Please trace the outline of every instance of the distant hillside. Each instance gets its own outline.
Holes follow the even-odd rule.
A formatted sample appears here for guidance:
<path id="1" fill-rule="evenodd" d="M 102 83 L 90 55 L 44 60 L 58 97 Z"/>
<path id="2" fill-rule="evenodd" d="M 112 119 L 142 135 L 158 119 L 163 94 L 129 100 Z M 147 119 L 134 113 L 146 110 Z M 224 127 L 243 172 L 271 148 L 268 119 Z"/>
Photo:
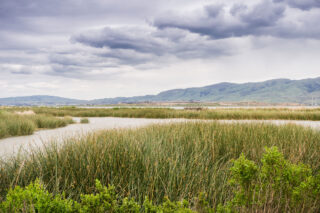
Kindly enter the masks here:
<path id="1" fill-rule="evenodd" d="M 237 84 L 235 83 L 223 83 L 215 84 L 203 87 L 170 90 L 162 92 L 156 95 L 152 95 L 129 97 L 124 97 L 99 99 L 88 101 L 74 99 L 70 99 L 53 96 L 34 96 L 10 98 L 0 98 L 0 105 L 69 105 L 92 104 L 96 105 L 109 104 L 149 102 L 163 102 L 186 101 L 220 102 L 237 102 L 252 101 L 270 103 L 292 103 L 311 104 L 313 100 L 318 100 L 318 104 L 320 104 L 320 76 L 319 78 L 298 80 L 280 79 L 269 80 L 262 82 Z"/>
<path id="2" fill-rule="evenodd" d="M 295 103 L 312 104 L 312 98 L 320 100 L 320 76 L 319 78 L 299 80 L 279 79 L 270 80 L 262 82 L 237 84 L 235 83 L 222 83 L 201 87 L 182 89 L 175 89 L 162 92 L 157 95 L 141 96 L 126 98 L 120 97 L 122 98 L 103 99 L 91 101 L 91 103 L 107 104 L 143 102 L 148 101 L 154 102 L 177 101 L 194 101 L 217 102 L 223 101 L 228 102 L 252 101 L 272 103 Z"/>
<path id="3" fill-rule="evenodd" d="M 38 96 L 30 96 L 18 97 L 0 98 L 0 105 L 9 105 L 20 106 L 24 105 L 24 106 L 28 105 L 32 106 L 39 105 L 68 105 L 83 104 L 87 102 L 82 100 L 64 98 L 55 96 L 50 96 L 40 95 Z"/>

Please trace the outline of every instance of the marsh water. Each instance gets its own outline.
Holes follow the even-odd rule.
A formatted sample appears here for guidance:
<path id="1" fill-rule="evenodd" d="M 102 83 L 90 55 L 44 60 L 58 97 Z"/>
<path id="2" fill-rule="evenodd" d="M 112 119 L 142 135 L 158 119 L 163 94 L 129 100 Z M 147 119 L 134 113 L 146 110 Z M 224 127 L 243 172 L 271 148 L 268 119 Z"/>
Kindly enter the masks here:
<path id="1" fill-rule="evenodd" d="M 0 140 L 0 157 L 4 157 L 11 156 L 14 154 L 19 153 L 19 151 L 27 151 L 35 147 L 42 147 L 49 143 L 53 141 L 58 143 L 65 141 L 69 138 L 78 137 L 82 137 L 91 132 L 107 129 L 124 128 L 135 128 L 152 124 L 161 124 L 177 122 L 189 122 L 200 121 L 198 120 L 176 119 L 155 119 L 133 118 L 128 118 L 102 117 L 96 118 L 89 118 L 90 123 L 86 124 L 72 124 L 62 128 L 36 131 L 33 135 L 6 138 Z M 271 123 L 279 125 L 291 123 L 313 128 L 320 129 L 320 121 L 301 121 L 273 120 L 219 120 L 219 122 L 232 123 L 238 122 L 241 123 L 260 122 Z M 75 121 L 79 122 L 80 118 L 74 118 Z M 206 120 L 205 122 L 211 122 Z"/>

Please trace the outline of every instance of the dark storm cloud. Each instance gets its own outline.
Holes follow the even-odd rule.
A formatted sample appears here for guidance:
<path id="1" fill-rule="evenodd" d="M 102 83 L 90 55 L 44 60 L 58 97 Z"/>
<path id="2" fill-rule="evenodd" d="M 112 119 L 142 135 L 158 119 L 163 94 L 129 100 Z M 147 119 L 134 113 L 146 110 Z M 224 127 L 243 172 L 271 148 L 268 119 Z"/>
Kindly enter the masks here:
<path id="1" fill-rule="evenodd" d="M 243 4 L 236 4 L 229 8 L 222 6 L 205 6 L 200 12 L 196 11 L 180 15 L 171 14 L 167 14 L 155 18 L 153 24 L 156 27 L 160 29 L 175 28 L 186 30 L 203 35 L 209 36 L 213 39 L 220 39 L 233 37 L 252 36 L 272 36 L 286 38 L 299 38 L 303 37 L 308 38 L 320 38 L 320 29 L 315 25 L 312 29 L 309 25 L 316 24 L 318 17 L 309 17 L 307 11 L 305 14 L 306 18 L 300 17 L 298 21 L 293 19 L 289 21 L 284 18 L 286 18 L 285 14 L 286 8 L 285 4 L 269 1 L 271 0 L 264 0 L 259 3 L 252 6 L 250 6 Z"/>
<path id="2" fill-rule="evenodd" d="M 287 4 L 289 6 L 294 8 L 298 8 L 302 10 L 309 10 L 313 8 L 320 8 L 320 0 L 274 0 L 274 2 L 283 2 Z"/>

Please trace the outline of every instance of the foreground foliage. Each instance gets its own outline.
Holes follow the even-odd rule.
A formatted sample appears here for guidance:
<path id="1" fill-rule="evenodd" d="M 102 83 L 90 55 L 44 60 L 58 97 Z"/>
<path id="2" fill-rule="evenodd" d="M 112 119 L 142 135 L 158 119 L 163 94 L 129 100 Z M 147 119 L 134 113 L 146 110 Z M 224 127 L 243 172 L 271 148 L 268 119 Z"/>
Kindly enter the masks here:
<path id="1" fill-rule="evenodd" d="M 231 175 L 229 182 L 233 191 L 233 198 L 225 204 L 219 204 L 216 208 L 212 208 L 206 200 L 202 193 L 190 203 L 185 200 L 174 202 L 165 197 L 163 203 L 158 205 L 154 204 L 146 196 L 144 202 L 140 204 L 131 198 L 118 196 L 114 186 L 104 187 L 100 181 L 96 180 L 95 185 L 95 192 L 91 194 L 81 195 L 79 202 L 66 198 L 64 193 L 54 195 L 48 192 L 38 180 L 24 188 L 17 186 L 9 191 L 5 199 L 0 205 L 0 209 L 4 212 L 114 212 L 123 213 L 130 212 L 134 213 L 143 212 L 149 213 L 156 212 L 168 213 L 179 212 L 213 212 L 316 212 L 320 212 L 320 175 L 313 176 L 312 171 L 307 165 L 301 164 L 293 164 L 286 160 L 276 147 L 266 148 L 267 149 L 261 160 L 261 166 L 257 165 L 254 161 L 249 160 L 242 154 L 237 160 L 233 161 L 233 165 L 230 169 Z"/>
<path id="2" fill-rule="evenodd" d="M 235 212 L 320 212 L 320 174 L 313 176 L 312 171 L 307 165 L 301 163 L 297 164 L 294 164 L 284 159 L 283 155 L 279 152 L 277 147 L 272 147 L 270 148 L 266 148 L 266 152 L 261 160 L 261 166 L 256 165 L 256 163 L 247 159 L 243 154 L 235 161 L 231 170 L 232 177 L 229 181 L 233 187 L 234 197 L 225 207 L 219 206 L 219 210 Z"/>
<path id="3" fill-rule="evenodd" d="M 0 204 L 0 210 L 3 212 L 72 212 L 91 213 L 108 212 L 129 213 L 127 212 L 137 213 L 141 211 L 148 213 L 159 212 L 194 212 L 189 207 L 189 203 L 185 200 L 181 202 L 172 202 L 166 198 L 162 205 L 154 205 L 147 197 L 142 206 L 133 200 L 126 197 L 122 199 L 117 195 L 113 186 L 106 187 L 101 185 L 100 181 L 96 180 L 96 192 L 92 194 L 82 195 L 79 202 L 70 199 L 66 199 L 64 195 L 54 195 L 48 192 L 38 180 L 36 182 L 31 184 L 24 188 L 18 186 L 8 192 L 5 201 Z"/>

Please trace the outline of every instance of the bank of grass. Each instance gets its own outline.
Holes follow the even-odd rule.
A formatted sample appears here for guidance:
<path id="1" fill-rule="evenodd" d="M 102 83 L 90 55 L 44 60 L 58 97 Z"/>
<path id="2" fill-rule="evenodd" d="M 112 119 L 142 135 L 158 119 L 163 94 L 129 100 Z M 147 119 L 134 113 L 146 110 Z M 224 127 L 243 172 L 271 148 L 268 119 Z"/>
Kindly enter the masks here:
<path id="1" fill-rule="evenodd" d="M 37 129 L 50 128 L 48 129 L 54 128 L 63 127 L 74 122 L 71 117 L 59 118 L 54 117 L 51 115 L 20 115 L 9 112 L 4 111 L 0 111 L 0 138 L 3 138 L 12 136 L 31 135 Z"/>
<path id="2" fill-rule="evenodd" d="M 33 133 L 36 128 L 36 127 L 35 123 L 31 120 L 30 119 L 26 119 L 22 116 L 16 115 L 10 113 L 0 112 L 0 138 L 23 135 L 29 135 Z"/>
<path id="3" fill-rule="evenodd" d="M 256 108 L 252 109 L 242 108 L 230 108 L 204 109 L 200 110 L 184 109 L 153 108 L 114 108 L 110 109 L 92 108 L 63 107 L 59 108 L 41 107 L 36 107 L 31 109 L 38 114 L 49 114 L 55 116 L 91 117 L 121 117 L 144 118 L 175 118 L 198 119 L 233 119 L 238 120 L 247 119 L 268 120 L 272 119 L 287 120 L 320 120 L 320 108 L 310 109 L 303 108 L 301 109 L 279 108 Z"/>
<path id="4" fill-rule="evenodd" d="M 27 119 L 30 119 L 36 124 L 37 128 L 47 128 L 51 129 L 60 127 L 64 127 L 75 122 L 73 120 L 72 118 L 67 116 L 59 118 L 51 116 L 52 115 L 46 115 L 40 114 L 42 115 L 37 115 L 27 116 Z"/>
<path id="5" fill-rule="evenodd" d="M 0 163 L 0 193 L 3 199 L 9 188 L 17 185 L 25 186 L 38 178 L 43 182 L 49 191 L 55 194 L 65 192 L 67 197 L 72 198 L 79 201 L 81 192 L 86 194 L 94 192 L 95 180 L 100 180 L 103 185 L 113 184 L 117 193 L 122 197 L 132 197 L 140 204 L 144 202 L 146 196 L 155 203 L 161 203 L 165 196 L 174 201 L 184 199 L 191 201 L 203 191 L 210 206 L 216 208 L 218 204 L 225 205 L 233 198 L 234 189 L 230 186 L 229 181 L 231 177 L 229 170 L 232 165 L 232 159 L 237 159 L 241 153 L 259 166 L 265 147 L 277 146 L 286 159 L 292 163 L 304 163 L 309 165 L 313 175 L 320 172 L 320 132 L 312 129 L 294 125 L 285 125 L 279 126 L 267 124 L 225 124 L 214 122 L 190 122 L 186 123 L 163 125 L 154 125 L 143 128 L 128 130 L 111 130 L 89 135 L 85 138 L 69 139 L 62 145 L 49 145 L 41 150 L 35 150 L 28 156 L 18 156 Z M 320 203 L 312 204 L 319 207 Z M 285 203 L 288 197 L 283 197 Z"/>

